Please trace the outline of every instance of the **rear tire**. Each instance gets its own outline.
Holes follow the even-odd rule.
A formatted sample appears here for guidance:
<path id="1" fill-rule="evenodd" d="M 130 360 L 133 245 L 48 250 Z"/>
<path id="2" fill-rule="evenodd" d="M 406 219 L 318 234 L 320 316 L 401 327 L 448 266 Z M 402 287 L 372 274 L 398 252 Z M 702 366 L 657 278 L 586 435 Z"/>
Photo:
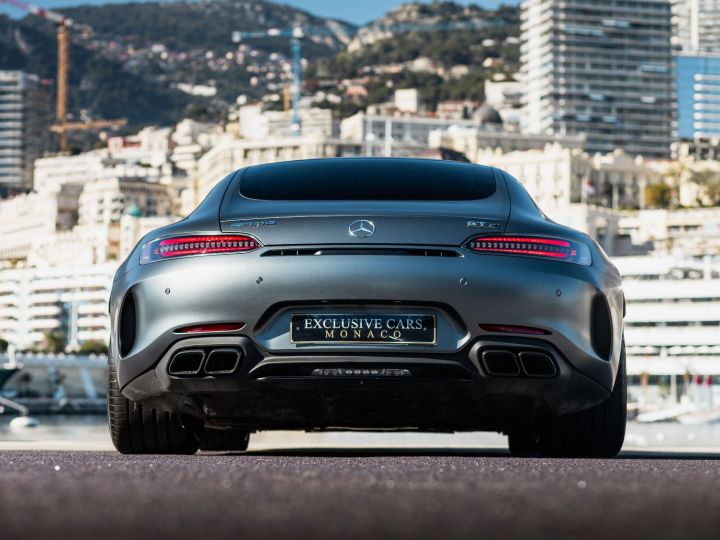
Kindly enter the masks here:
<path id="1" fill-rule="evenodd" d="M 194 454 L 198 449 L 198 438 L 195 430 L 191 427 L 183 424 L 180 414 L 161 412 L 125 398 L 120 391 L 115 366 L 109 357 L 107 373 L 107 397 L 108 419 L 112 442 L 116 449 L 122 454 Z"/>
<path id="2" fill-rule="evenodd" d="M 551 457 L 602 458 L 613 458 L 620 452 L 624 440 L 627 416 L 627 387 L 625 347 L 623 342 L 616 381 L 610 397 L 604 402 L 589 409 L 575 413 L 545 418 L 537 425 L 514 431 L 509 434 L 510 451 L 514 455 L 538 455 Z"/>

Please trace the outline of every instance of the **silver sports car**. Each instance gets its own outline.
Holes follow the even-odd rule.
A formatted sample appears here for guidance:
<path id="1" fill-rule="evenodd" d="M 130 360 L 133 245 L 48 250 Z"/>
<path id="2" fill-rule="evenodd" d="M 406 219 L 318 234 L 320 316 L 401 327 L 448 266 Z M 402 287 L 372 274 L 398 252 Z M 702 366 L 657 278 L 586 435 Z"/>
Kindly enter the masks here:
<path id="1" fill-rule="evenodd" d="M 189 217 L 145 236 L 116 273 L 110 304 L 112 332 L 108 374 L 110 427 L 114 444 L 122 453 L 192 453 L 198 450 L 245 450 L 251 431 L 280 429 L 315 430 L 341 429 L 443 431 L 493 430 L 508 434 L 511 453 L 523 455 L 615 456 L 623 445 L 626 416 L 626 383 L 623 335 L 624 298 L 619 273 L 592 238 L 547 219 L 517 180 L 499 169 L 463 163 L 412 159 L 335 158 L 259 165 L 242 169 L 223 179 Z"/>

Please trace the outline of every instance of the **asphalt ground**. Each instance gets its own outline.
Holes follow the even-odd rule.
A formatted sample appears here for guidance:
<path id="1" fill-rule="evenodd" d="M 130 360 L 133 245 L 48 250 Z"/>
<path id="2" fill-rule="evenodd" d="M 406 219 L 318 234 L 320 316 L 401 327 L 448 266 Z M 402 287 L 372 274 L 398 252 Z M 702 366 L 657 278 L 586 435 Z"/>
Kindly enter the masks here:
<path id="1" fill-rule="evenodd" d="M 511 458 L 503 450 L 434 449 L 365 449 L 256 451 L 243 454 L 200 454 L 193 456 L 123 456 L 112 452 L 0 451 L 0 539 L 9 540 L 25 538 L 94 539 L 125 538 L 140 539 L 278 538 L 307 539 L 526 538 L 619 539 L 720 538 L 720 461 L 706 456 L 627 452 L 614 460 L 590 460 Z"/>

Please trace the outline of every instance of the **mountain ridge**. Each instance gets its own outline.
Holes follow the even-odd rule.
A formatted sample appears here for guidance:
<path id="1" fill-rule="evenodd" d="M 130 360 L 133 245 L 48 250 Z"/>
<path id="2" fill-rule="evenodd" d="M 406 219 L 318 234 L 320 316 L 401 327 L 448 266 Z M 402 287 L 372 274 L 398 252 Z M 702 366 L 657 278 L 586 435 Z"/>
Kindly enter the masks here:
<path id="1" fill-rule="evenodd" d="M 297 24 L 325 29 L 320 37 L 307 37 L 303 42 L 303 58 L 307 60 L 308 87 L 319 77 L 318 61 L 337 81 L 357 76 L 365 67 L 406 62 L 421 55 L 444 65 L 468 64 L 468 79 L 461 83 L 413 74 L 397 78 L 400 85 L 427 84 L 434 97 L 481 98 L 481 81 L 492 73 L 480 65 L 487 57 L 500 57 L 509 72 L 517 62 L 517 46 L 503 44 L 507 37 L 519 33 L 517 8 L 508 6 L 492 10 L 446 2 L 398 5 L 382 17 L 360 28 L 341 20 L 320 17 L 293 7 L 261 0 L 202 0 L 166 3 L 158 2 L 81 6 L 58 10 L 82 25 L 92 26 L 93 32 L 72 32 L 70 82 L 70 109 L 73 119 L 128 117 L 131 129 L 146 124 L 170 125 L 184 115 L 202 119 L 217 118 L 240 93 L 257 100 L 270 90 L 277 92 L 290 77 L 290 45 L 287 39 L 275 38 L 248 40 L 239 45 L 231 43 L 231 31 L 291 27 Z M 24 69 L 48 79 L 55 78 L 56 44 L 53 24 L 31 15 L 16 21 L 0 14 L 0 69 Z M 399 23 L 440 24 L 475 20 L 481 30 L 388 33 L 377 28 Z M 370 84 L 371 98 L 384 98 L 386 93 Z M 493 46 L 479 46 L 485 38 L 499 42 Z M 205 95 L 191 95 L 196 89 Z"/>

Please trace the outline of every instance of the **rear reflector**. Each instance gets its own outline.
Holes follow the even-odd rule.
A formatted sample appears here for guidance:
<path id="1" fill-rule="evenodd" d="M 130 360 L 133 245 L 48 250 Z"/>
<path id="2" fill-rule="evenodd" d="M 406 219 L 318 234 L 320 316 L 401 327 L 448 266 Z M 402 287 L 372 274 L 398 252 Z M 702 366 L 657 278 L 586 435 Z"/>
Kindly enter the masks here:
<path id="1" fill-rule="evenodd" d="M 480 328 L 486 332 L 499 333 L 513 333 L 518 334 L 541 335 L 549 335 L 550 332 L 537 328 L 522 326 L 492 324 L 479 324 Z"/>
<path id="2" fill-rule="evenodd" d="M 591 265 L 591 257 L 588 247 L 580 243 L 553 238 L 526 236 L 476 236 L 466 243 L 465 247 L 473 251 L 494 254 L 502 254 L 526 256 L 569 262 L 586 266 Z"/>
<path id="3" fill-rule="evenodd" d="M 230 332 L 242 330 L 245 326 L 245 322 L 238 322 L 236 323 L 227 323 L 211 324 L 191 326 L 185 327 L 175 330 L 175 333 L 202 333 L 225 332 Z"/>
<path id="4" fill-rule="evenodd" d="M 256 239 L 245 235 L 193 235 L 161 239 L 150 242 L 144 245 L 141 252 L 140 263 L 145 264 L 161 260 L 190 256 L 233 253 L 252 251 L 262 246 Z"/>

